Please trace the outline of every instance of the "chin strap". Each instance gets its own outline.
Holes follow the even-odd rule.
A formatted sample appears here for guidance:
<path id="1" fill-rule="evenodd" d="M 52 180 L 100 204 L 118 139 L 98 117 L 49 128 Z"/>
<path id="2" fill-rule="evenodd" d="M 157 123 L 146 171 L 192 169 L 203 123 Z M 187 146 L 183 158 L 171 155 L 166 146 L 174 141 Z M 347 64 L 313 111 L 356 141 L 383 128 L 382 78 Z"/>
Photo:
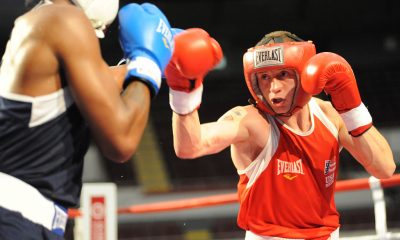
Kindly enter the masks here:
<path id="1" fill-rule="evenodd" d="M 274 112 L 271 108 L 271 113 L 266 113 L 272 116 L 275 116 L 288 117 L 292 116 L 294 111 L 297 108 L 292 109 L 294 110 L 284 113 L 278 113 Z M 264 112 L 266 112 L 259 108 L 257 103 L 253 98 L 249 98 L 248 101 L 248 103 L 252 105 L 254 107 L 258 109 L 259 111 Z"/>

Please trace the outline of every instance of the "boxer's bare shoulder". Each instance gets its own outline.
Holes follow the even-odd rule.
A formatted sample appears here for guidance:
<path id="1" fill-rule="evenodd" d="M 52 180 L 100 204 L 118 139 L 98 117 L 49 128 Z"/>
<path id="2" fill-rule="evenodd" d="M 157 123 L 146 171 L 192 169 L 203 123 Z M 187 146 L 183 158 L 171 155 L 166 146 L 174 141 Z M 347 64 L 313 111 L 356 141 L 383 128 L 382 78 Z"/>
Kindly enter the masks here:
<path id="1" fill-rule="evenodd" d="M 53 4 L 43 4 L 36 7 L 32 10 L 17 18 L 4 55 L 0 73 L 2 80 L 0 84 L 3 91 L 32 96 L 38 96 L 48 94 L 59 89 L 61 84 L 59 75 L 60 63 L 59 59 L 63 58 L 66 54 L 72 54 L 72 49 L 80 48 L 77 43 L 91 44 L 91 46 L 99 48 L 97 40 L 90 22 L 81 9 L 69 4 L 55 3 Z M 26 73 L 22 75 L 18 74 L 22 71 Z M 80 39 L 86 39 L 82 42 Z"/>

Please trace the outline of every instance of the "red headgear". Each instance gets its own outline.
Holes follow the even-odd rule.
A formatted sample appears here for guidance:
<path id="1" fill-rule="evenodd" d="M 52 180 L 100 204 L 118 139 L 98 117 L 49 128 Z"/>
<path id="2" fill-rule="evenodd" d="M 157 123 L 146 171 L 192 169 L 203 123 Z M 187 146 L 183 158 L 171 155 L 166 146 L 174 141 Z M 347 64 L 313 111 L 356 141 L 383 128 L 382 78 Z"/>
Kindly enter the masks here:
<path id="1" fill-rule="evenodd" d="M 310 41 L 306 42 L 295 42 L 273 43 L 254 47 L 249 49 L 243 56 L 244 74 L 247 86 L 249 89 L 251 94 L 254 99 L 257 108 L 272 115 L 277 115 L 265 99 L 258 85 L 257 80 L 256 73 L 263 72 L 269 70 L 289 68 L 296 71 L 298 80 L 295 93 L 292 104 L 288 112 L 280 115 L 291 115 L 295 110 L 303 107 L 310 100 L 311 96 L 304 91 L 301 86 L 301 81 L 300 77 L 305 64 L 310 58 L 316 54 L 315 45 Z"/>

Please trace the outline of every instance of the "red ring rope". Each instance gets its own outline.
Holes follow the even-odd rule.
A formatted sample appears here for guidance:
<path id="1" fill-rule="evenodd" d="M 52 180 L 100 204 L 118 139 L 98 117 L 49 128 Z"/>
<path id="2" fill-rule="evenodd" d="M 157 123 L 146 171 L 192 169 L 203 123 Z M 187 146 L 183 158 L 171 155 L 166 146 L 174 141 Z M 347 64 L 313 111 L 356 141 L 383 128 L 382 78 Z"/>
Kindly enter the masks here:
<path id="1" fill-rule="evenodd" d="M 148 213 L 157 212 L 178 210 L 203 207 L 220 205 L 234 203 L 238 202 L 237 193 L 233 193 L 229 194 L 222 194 L 218 195 L 177 200 L 159 202 L 155 203 L 134 205 L 128 207 L 118 208 L 118 214 L 127 214 Z M 359 190 L 369 189 L 370 187 L 368 178 L 358 179 L 342 180 L 337 182 L 335 190 L 338 192 L 344 191 Z M 400 174 L 394 174 L 391 178 L 387 179 L 383 179 L 379 180 L 383 188 L 391 187 L 393 186 L 400 185 Z M 81 213 L 79 209 L 69 209 L 68 214 L 69 214 L 69 218 L 73 218 L 81 216 Z"/>

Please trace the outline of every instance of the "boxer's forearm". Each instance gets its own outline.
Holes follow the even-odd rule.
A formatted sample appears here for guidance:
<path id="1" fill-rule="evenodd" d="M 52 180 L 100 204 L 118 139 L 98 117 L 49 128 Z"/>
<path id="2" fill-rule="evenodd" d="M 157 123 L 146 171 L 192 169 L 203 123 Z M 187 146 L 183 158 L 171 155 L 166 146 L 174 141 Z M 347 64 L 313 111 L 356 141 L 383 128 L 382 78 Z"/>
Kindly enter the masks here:
<path id="1" fill-rule="evenodd" d="M 174 112 L 173 111 L 172 124 L 173 132 L 174 148 L 176 153 L 178 157 L 185 158 L 193 158 L 196 154 L 197 150 L 201 143 L 201 127 L 197 110 L 196 110 L 186 115 L 180 115 Z"/>
<path id="2" fill-rule="evenodd" d="M 356 158 L 364 167 L 370 174 L 378 178 L 387 178 L 391 177 L 395 170 L 396 166 L 394 162 L 393 155 L 391 148 L 386 140 L 379 132 L 375 127 L 373 127 L 370 129 L 361 136 L 353 138 L 353 142 L 355 150 L 353 154 Z"/>

